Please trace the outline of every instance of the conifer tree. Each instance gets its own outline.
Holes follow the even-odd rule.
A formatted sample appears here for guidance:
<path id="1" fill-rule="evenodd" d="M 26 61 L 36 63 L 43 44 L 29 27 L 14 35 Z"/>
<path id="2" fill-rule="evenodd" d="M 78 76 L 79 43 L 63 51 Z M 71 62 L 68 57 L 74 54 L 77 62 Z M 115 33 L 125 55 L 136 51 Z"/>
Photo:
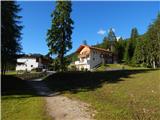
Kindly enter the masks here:
<path id="1" fill-rule="evenodd" d="M 126 41 L 122 39 L 122 37 L 118 40 L 117 44 L 116 48 L 117 47 L 118 58 L 119 62 L 122 62 L 124 56 L 126 44 Z"/>
<path id="2" fill-rule="evenodd" d="M 137 64 L 147 64 L 145 65 L 149 66 L 153 68 L 157 68 L 156 67 L 160 66 L 160 14 L 158 14 L 157 18 L 149 27 L 146 33 L 142 36 L 138 38 L 134 54 L 133 58 L 133 62 Z"/>
<path id="3" fill-rule="evenodd" d="M 66 67 L 65 55 L 72 47 L 72 43 L 71 38 L 73 26 L 73 20 L 71 18 L 72 7 L 71 9 L 72 4 L 71 1 L 56 1 L 56 7 L 52 14 L 51 15 L 52 19 L 52 23 L 51 27 L 48 31 L 47 36 L 47 44 L 49 48 L 49 53 L 52 54 L 56 54 L 60 64 L 59 70 L 64 71 L 65 71 Z"/>
<path id="4" fill-rule="evenodd" d="M 134 53 L 132 60 L 133 65 L 142 64 L 144 66 L 145 65 L 146 67 L 147 63 L 146 65 L 147 56 L 147 52 L 146 39 L 146 35 L 142 35 L 144 36 L 140 36 L 137 40 L 137 42 Z"/>
<path id="5" fill-rule="evenodd" d="M 107 39 L 108 39 L 110 44 L 109 47 L 110 45 L 110 49 L 114 54 L 116 51 L 116 43 L 117 41 L 116 36 L 112 28 L 110 28 Z"/>
<path id="6" fill-rule="evenodd" d="M 86 45 L 87 45 L 87 40 L 83 40 L 83 44 Z"/>
<path id="7" fill-rule="evenodd" d="M 116 63 L 118 62 L 118 45 L 116 36 L 112 28 L 109 30 L 108 37 L 107 37 L 109 41 L 109 47 L 111 51 L 113 54 L 113 62 Z"/>
<path id="8" fill-rule="evenodd" d="M 150 63 L 152 67 L 155 68 L 160 65 L 160 13 L 159 13 L 156 20 L 153 22 L 154 23 L 150 25 L 148 30 L 147 33 L 147 49 L 148 57 L 149 59 L 147 61 L 149 65 Z"/>
<path id="9" fill-rule="evenodd" d="M 109 42 L 108 37 L 105 36 L 103 40 L 102 47 L 102 48 L 107 49 L 109 49 L 110 45 L 110 40 Z"/>
<path id="10" fill-rule="evenodd" d="M 2 1 L 1 4 L 1 29 L 2 33 L 1 40 L 1 64 L 2 62 L 1 71 L 2 75 L 4 75 L 6 70 L 9 65 L 14 64 L 15 64 L 16 60 L 16 55 L 21 52 L 21 43 L 20 45 L 21 37 L 21 32 L 22 26 L 20 25 L 21 21 L 20 23 L 21 16 L 18 15 L 19 11 L 21 10 L 19 5 L 14 1 Z"/>
<path id="11" fill-rule="evenodd" d="M 132 28 L 131 32 L 131 36 L 127 43 L 126 49 L 125 52 L 124 59 L 126 63 L 131 63 L 131 59 L 132 60 L 135 49 L 138 36 L 138 30 L 136 28 Z"/>

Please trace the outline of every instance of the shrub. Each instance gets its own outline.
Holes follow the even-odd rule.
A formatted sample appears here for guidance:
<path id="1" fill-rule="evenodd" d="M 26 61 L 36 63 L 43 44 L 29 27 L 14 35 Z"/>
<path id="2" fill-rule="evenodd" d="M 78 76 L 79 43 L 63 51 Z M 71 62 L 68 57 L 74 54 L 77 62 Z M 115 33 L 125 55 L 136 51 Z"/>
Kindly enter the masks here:
<path id="1" fill-rule="evenodd" d="M 81 71 L 84 71 L 85 70 L 83 66 L 81 69 Z"/>
<path id="2" fill-rule="evenodd" d="M 77 69 L 75 65 L 74 64 L 70 64 L 68 67 L 68 71 L 77 71 Z"/>

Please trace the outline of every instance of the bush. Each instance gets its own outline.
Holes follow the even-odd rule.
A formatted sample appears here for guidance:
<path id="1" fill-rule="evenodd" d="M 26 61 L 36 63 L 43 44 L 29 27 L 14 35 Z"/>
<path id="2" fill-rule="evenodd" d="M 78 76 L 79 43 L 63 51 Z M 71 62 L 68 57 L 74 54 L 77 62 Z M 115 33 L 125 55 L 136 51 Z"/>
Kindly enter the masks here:
<path id="1" fill-rule="evenodd" d="M 85 69 L 86 73 L 88 70 L 86 67 Z"/>
<path id="2" fill-rule="evenodd" d="M 84 71 L 85 70 L 83 66 L 81 69 L 81 71 Z"/>
<path id="3" fill-rule="evenodd" d="M 77 69 L 75 65 L 69 65 L 68 68 L 69 71 L 77 71 Z"/>
<path id="4" fill-rule="evenodd" d="M 36 68 L 35 68 L 30 71 L 34 72 L 37 72 Z"/>

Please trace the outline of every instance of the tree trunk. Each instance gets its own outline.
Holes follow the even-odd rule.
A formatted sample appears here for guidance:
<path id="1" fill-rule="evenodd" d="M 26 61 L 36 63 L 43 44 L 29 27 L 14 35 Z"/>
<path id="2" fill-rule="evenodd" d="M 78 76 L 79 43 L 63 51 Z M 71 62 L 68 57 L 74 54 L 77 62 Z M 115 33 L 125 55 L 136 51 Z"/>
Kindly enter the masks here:
<path id="1" fill-rule="evenodd" d="M 6 75 L 5 74 L 6 70 L 6 63 L 3 62 L 2 65 L 2 70 L 1 68 L 2 76 Z"/>
<path id="2" fill-rule="evenodd" d="M 64 63 L 65 65 L 64 60 L 64 53 L 65 47 L 64 49 L 65 43 L 64 44 L 65 40 L 65 31 L 63 29 L 62 36 L 62 46 L 61 50 L 60 61 L 61 71 L 64 72 L 64 65 L 65 67 Z"/>
<path id="3" fill-rule="evenodd" d="M 2 77 L 4 74 L 3 73 L 4 69 L 4 65 L 2 63 L 1 71 Z"/>
<path id="4" fill-rule="evenodd" d="M 153 68 L 155 69 L 156 68 L 155 61 L 153 61 Z"/>
<path id="5" fill-rule="evenodd" d="M 64 61 L 63 58 L 64 60 L 64 55 L 62 53 L 60 56 L 60 66 L 62 73 L 64 70 Z"/>
<path id="6" fill-rule="evenodd" d="M 7 66 L 7 62 L 4 67 L 4 74 L 5 76 Z"/>

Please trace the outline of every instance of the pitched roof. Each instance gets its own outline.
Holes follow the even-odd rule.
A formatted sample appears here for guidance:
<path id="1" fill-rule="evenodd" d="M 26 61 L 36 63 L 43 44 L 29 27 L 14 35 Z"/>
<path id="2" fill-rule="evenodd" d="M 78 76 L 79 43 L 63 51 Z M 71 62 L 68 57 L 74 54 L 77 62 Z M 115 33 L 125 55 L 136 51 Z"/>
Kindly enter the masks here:
<path id="1" fill-rule="evenodd" d="M 87 47 L 94 50 L 98 50 L 99 51 L 112 53 L 112 52 L 105 49 L 91 46 L 85 45 L 79 45 L 81 46 L 77 49 L 76 53 L 77 51 L 78 53 L 85 47 Z"/>

